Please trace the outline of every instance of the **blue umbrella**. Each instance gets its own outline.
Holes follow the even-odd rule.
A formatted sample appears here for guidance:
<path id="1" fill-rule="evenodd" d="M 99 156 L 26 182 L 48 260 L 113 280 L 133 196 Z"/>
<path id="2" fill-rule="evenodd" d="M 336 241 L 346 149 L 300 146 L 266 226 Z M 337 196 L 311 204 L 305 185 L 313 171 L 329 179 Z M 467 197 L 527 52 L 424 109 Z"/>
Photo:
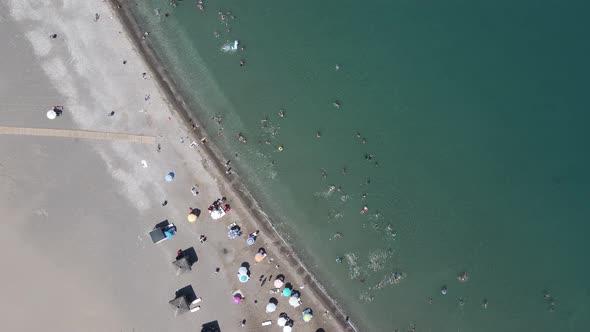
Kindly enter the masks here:
<path id="1" fill-rule="evenodd" d="M 256 239 L 254 238 L 256 237 L 248 237 L 247 239 L 247 243 L 248 245 L 252 245 L 254 244 Z"/>
<path id="2" fill-rule="evenodd" d="M 282 293 L 283 296 L 287 297 L 291 296 L 292 290 L 289 288 L 285 288 Z"/>
<path id="3" fill-rule="evenodd" d="M 249 279 L 249 277 L 245 274 L 241 275 L 239 277 L 240 282 L 244 283 L 248 281 Z"/>

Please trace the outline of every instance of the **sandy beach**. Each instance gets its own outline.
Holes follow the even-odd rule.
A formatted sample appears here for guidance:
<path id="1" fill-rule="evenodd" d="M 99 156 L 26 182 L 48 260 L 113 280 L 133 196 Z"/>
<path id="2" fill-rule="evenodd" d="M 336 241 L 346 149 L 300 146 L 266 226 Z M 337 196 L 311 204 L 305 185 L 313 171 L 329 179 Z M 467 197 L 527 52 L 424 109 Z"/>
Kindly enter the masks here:
<path id="1" fill-rule="evenodd" d="M 215 147 L 200 141 L 204 136 L 196 119 L 191 119 L 172 83 L 149 49 L 149 39 L 134 25 L 124 4 L 95 1 L 27 1 L 9 0 L 0 4 L 0 40 L 5 44 L 0 62 L 0 108 L 3 114 L 0 126 L 86 131 L 146 136 L 145 142 L 125 141 L 123 136 L 98 139 L 79 137 L 61 137 L 14 135 L 1 135 L 0 182 L 4 189 L 0 194 L 6 234 L 0 247 L 3 252 L 3 296 L 0 318 L 8 330 L 19 331 L 196 331 L 206 322 L 217 321 L 222 331 L 281 331 L 276 324 L 279 313 L 285 312 L 295 321 L 293 331 L 353 331 L 353 327 L 345 322 L 346 315 L 334 304 L 273 228 L 267 217 L 236 176 L 225 174 L 224 159 Z M 191 285 L 202 309 L 177 315 L 168 301 L 174 298 L 175 290 Z M 302 306 L 290 307 L 287 297 L 269 293 L 274 279 L 279 273 L 301 293 Z M 155 224 L 167 219 L 177 224 L 178 233 L 170 240 L 153 245 L 149 233 Z M 194 248 L 198 258 L 191 272 L 180 274 L 173 265 L 177 250 Z M 207 207 L 219 197 L 226 197 L 232 209 L 223 219 L 214 222 L 207 212 Z M 235 276 L 242 263 L 250 263 L 251 280 L 241 284 Z M 234 222 L 240 225 L 244 235 L 232 240 L 227 237 L 227 226 Z M 64 105 L 63 115 L 50 121 L 45 113 L 54 105 Z M 279 302 L 276 312 L 265 314 L 266 304 L 273 295 Z M 195 223 L 186 222 L 191 207 L 203 211 Z M 302 322 L 301 313 L 306 307 L 313 309 L 314 317 L 309 323 Z M 246 234 L 260 229 L 256 244 L 246 245 Z M 264 248 L 268 255 L 261 263 L 255 264 L 254 256 L 259 248 Z M 232 295 L 238 289 L 246 296 L 240 304 L 232 304 Z M 169 171 L 176 173 L 172 182 L 166 182 L 164 178 Z M 272 320 L 272 326 L 260 326 L 265 320 Z M 191 193 L 192 186 L 198 187 L 198 196 Z M 208 237 L 204 244 L 199 241 L 200 235 Z"/>

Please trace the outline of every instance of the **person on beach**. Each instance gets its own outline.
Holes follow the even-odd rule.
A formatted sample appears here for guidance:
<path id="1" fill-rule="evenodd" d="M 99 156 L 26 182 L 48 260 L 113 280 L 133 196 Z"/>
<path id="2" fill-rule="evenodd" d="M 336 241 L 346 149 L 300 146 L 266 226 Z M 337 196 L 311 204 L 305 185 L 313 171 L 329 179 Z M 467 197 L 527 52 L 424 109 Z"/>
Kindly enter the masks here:
<path id="1" fill-rule="evenodd" d="M 191 193 L 194 195 L 192 196 L 196 196 L 200 193 L 197 191 L 197 187 L 196 185 L 191 188 Z"/>
<path id="2" fill-rule="evenodd" d="M 115 115 L 115 113 L 116 112 L 112 111 L 110 113 L 109 112 L 107 116 L 111 117 Z"/>
<path id="3" fill-rule="evenodd" d="M 200 243 L 204 243 L 207 239 L 208 238 L 204 235 L 201 235 L 199 238 Z"/>
<path id="4" fill-rule="evenodd" d="M 162 204 L 162 206 L 166 206 L 168 202 L 166 199 Z"/>
<path id="5" fill-rule="evenodd" d="M 51 34 L 50 37 L 52 39 L 56 39 L 58 35 L 56 34 Z"/>
<path id="6" fill-rule="evenodd" d="M 184 253 L 182 249 L 179 249 L 177 252 L 176 260 L 178 260 L 184 257 Z"/>

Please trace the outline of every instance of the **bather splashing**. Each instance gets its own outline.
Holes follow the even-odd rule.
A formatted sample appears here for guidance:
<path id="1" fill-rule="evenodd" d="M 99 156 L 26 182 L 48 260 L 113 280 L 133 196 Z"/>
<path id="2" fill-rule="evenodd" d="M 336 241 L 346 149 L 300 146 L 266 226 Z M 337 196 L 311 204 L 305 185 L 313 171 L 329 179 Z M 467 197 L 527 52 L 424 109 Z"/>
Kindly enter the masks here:
<path id="1" fill-rule="evenodd" d="M 221 50 L 222 52 L 227 53 L 235 53 L 238 49 L 239 42 L 240 41 L 236 40 L 233 42 L 229 42 L 223 45 L 222 44 Z"/>

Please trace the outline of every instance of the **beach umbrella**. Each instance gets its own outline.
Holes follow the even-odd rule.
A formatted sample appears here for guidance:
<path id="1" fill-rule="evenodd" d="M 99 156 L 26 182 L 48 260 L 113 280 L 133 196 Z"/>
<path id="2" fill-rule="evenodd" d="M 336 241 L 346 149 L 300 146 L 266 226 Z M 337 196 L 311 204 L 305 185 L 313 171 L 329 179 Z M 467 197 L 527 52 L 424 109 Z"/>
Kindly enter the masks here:
<path id="1" fill-rule="evenodd" d="M 290 332 L 292 331 L 292 327 L 288 326 L 284 326 L 283 328 L 283 332 Z"/>
<path id="2" fill-rule="evenodd" d="M 240 295 L 236 294 L 235 294 L 232 299 L 232 301 L 234 304 L 238 304 L 242 301 L 242 297 Z"/>
<path id="3" fill-rule="evenodd" d="M 248 271 L 246 267 L 244 266 L 243 266 L 239 268 L 238 273 L 238 274 L 243 275 L 247 274 Z"/>
<path id="4" fill-rule="evenodd" d="M 301 305 L 301 302 L 299 298 L 292 296 L 289 300 L 289 304 L 293 307 L 297 307 Z"/>
<path id="5" fill-rule="evenodd" d="M 194 223 L 197 219 L 197 218 L 196 214 L 192 213 L 191 213 L 187 216 L 187 220 L 192 223 L 193 221 Z"/>
<path id="6" fill-rule="evenodd" d="M 247 239 L 247 243 L 248 245 L 252 245 L 254 244 L 256 239 L 254 238 L 256 237 L 248 237 Z"/>
<path id="7" fill-rule="evenodd" d="M 243 283 L 247 282 L 248 281 L 250 277 L 248 275 L 244 274 L 240 275 L 239 276 L 239 281 Z"/>
<path id="8" fill-rule="evenodd" d="M 53 110 L 49 110 L 46 115 L 48 119 L 51 119 L 52 120 L 56 118 L 57 117 L 57 113 L 52 109 Z"/>
<path id="9" fill-rule="evenodd" d="M 274 312 L 276 309 L 276 304 L 272 303 L 268 303 L 266 307 L 266 311 L 267 313 Z"/>
<path id="10" fill-rule="evenodd" d="M 274 282 L 274 287 L 277 288 L 281 288 L 284 284 L 282 280 L 280 279 L 276 279 Z"/>
<path id="11" fill-rule="evenodd" d="M 171 182 L 173 179 L 175 175 L 173 172 L 169 172 L 165 177 L 165 179 L 167 182 Z"/>
<path id="12" fill-rule="evenodd" d="M 286 322 L 287 322 L 287 318 L 283 317 L 279 317 L 278 321 L 277 319 L 277 324 L 280 326 L 285 326 Z"/>
<path id="13" fill-rule="evenodd" d="M 259 263 L 260 262 L 266 257 L 266 254 L 257 253 L 255 256 L 255 261 Z"/>
<path id="14" fill-rule="evenodd" d="M 289 288 L 285 288 L 282 293 L 283 296 L 287 297 L 291 296 L 292 290 Z"/>
<path id="15" fill-rule="evenodd" d="M 312 318 L 313 317 L 312 312 L 310 308 L 308 308 L 302 312 L 302 318 L 304 322 L 309 322 Z"/>

